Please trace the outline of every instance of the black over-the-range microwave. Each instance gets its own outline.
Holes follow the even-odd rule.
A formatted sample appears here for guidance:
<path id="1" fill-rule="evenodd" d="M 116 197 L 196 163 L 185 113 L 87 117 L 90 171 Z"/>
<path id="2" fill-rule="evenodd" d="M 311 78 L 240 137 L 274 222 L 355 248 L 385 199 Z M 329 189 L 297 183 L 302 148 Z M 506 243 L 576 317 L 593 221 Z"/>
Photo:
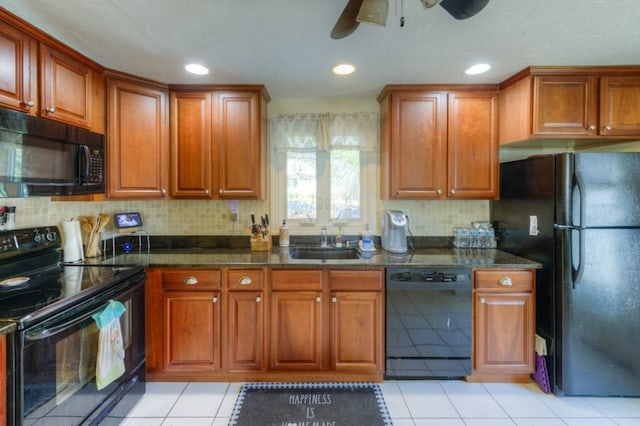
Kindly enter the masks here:
<path id="1" fill-rule="evenodd" d="M 0 108 L 0 197 L 18 197 L 87 194 L 105 193 L 105 136 L 86 129 L 39 117 L 32 116 L 5 108 Z"/>

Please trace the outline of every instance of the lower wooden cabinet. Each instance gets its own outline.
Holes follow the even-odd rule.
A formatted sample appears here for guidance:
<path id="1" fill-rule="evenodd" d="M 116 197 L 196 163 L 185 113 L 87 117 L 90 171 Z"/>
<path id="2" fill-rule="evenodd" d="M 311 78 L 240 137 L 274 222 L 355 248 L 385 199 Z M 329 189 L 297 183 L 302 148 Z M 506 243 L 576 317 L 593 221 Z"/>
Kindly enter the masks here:
<path id="1" fill-rule="evenodd" d="M 264 271 L 260 269 L 252 270 L 239 270 L 229 270 L 227 274 L 227 286 L 228 294 L 227 298 L 226 335 L 224 352 L 227 356 L 223 363 L 225 369 L 229 371 L 264 371 L 265 361 L 264 337 L 265 333 Z"/>
<path id="2" fill-rule="evenodd" d="M 147 272 L 146 300 L 147 318 L 147 370 L 150 381 L 176 380 L 189 381 L 207 380 L 214 381 L 281 380 L 288 381 L 321 380 L 351 380 L 380 381 L 384 370 L 384 268 L 360 270 L 235 268 L 205 269 L 149 268 Z"/>
<path id="3" fill-rule="evenodd" d="M 473 332 L 473 370 L 469 381 L 510 381 L 517 382 L 530 380 L 530 374 L 535 371 L 535 270 L 493 270 L 475 270 L 474 275 L 474 285 L 473 308 L 474 313 Z"/>

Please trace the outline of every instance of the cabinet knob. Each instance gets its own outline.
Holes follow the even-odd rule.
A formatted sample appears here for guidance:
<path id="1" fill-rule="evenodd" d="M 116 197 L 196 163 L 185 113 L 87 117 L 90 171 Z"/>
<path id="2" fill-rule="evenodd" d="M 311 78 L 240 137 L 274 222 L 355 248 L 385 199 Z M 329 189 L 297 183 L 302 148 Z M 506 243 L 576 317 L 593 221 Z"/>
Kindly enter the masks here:
<path id="1" fill-rule="evenodd" d="M 55 113 L 55 109 L 56 111 L 55 107 L 48 107 L 47 106 L 46 111 L 50 113 Z"/>
<path id="2" fill-rule="evenodd" d="M 213 297 L 212 301 L 213 303 L 217 303 L 218 301 L 218 297 Z"/>
<path id="3" fill-rule="evenodd" d="M 261 302 L 261 298 L 262 297 L 258 296 L 256 298 L 256 303 L 260 303 Z"/>
<path id="4" fill-rule="evenodd" d="M 605 126 L 604 129 L 607 133 L 608 132 L 612 130 L 612 127 L 610 126 Z"/>
<path id="5" fill-rule="evenodd" d="M 252 280 L 251 277 L 245 276 L 243 276 L 239 278 L 239 284 L 242 285 L 250 285 L 252 284 Z"/>
<path id="6" fill-rule="evenodd" d="M 219 189 L 219 194 L 222 195 L 223 195 L 223 192 L 225 192 L 221 189 Z"/>
<path id="7" fill-rule="evenodd" d="M 205 189 L 204 193 L 206 194 L 204 195 L 209 195 L 209 189 Z"/>
<path id="8" fill-rule="evenodd" d="M 317 297 L 315 298 L 317 299 L 315 299 L 317 303 L 320 303 L 321 301 L 321 297 L 319 296 Z"/>
<path id="9" fill-rule="evenodd" d="M 436 191 L 437 195 L 442 195 L 442 191 L 443 190 L 439 189 Z"/>
<path id="10" fill-rule="evenodd" d="M 451 189 L 450 192 L 451 194 L 455 194 L 456 192 L 456 190 L 455 189 Z"/>
<path id="11" fill-rule="evenodd" d="M 33 107 L 35 104 L 35 102 L 31 100 L 27 100 L 29 101 L 24 101 L 21 103 L 25 106 L 29 107 Z"/>
<path id="12" fill-rule="evenodd" d="M 192 276 L 189 276 L 185 278 L 183 282 L 186 285 L 194 285 L 198 283 L 198 279 L 196 277 Z"/>
<path id="13" fill-rule="evenodd" d="M 587 130 L 592 131 L 593 131 L 597 128 L 596 127 L 595 125 L 589 125 L 587 128 Z"/>
<path id="14" fill-rule="evenodd" d="M 504 277 L 499 280 L 499 284 L 502 286 L 512 286 L 513 284 L 512 279 L 509 277 Z"/>
<path id="15" fill-rule="evenodd" d="M 165 188 L 162 188 L 161 191 L 160 191 L 163 196 L 166 195 L 167 192 Z"/>
<path id="16" fill-rule="evenodd" d="M 486 304 L 486 300 L 484 298 L 480 298 L 480 303 L 484 304 L 485 302 Z"/>

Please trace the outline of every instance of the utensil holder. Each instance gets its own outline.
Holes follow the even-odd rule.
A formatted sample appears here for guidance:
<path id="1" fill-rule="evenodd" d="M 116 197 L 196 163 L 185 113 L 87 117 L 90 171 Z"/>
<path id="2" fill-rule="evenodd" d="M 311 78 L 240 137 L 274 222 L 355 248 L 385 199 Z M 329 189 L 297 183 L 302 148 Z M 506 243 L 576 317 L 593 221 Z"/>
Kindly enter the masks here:
<path id="1" fill-rule="evenodd" d="M 85 257 L 89 258 L 96 257 L 102 254 L 100 247 L 101 237 L 101 233 L 92 233 L 90 236 L 85 249 Z"/>

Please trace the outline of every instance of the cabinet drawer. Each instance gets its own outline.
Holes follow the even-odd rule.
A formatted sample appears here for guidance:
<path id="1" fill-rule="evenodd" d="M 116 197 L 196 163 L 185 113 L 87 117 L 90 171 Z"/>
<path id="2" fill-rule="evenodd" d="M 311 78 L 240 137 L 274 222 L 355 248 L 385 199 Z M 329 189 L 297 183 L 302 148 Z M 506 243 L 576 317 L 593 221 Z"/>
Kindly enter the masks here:
<path id="1" fill-rule="evenodd" d="M 162 272 L 163 286 L 164 290 L 203 290 L 220 289 L 221 285 L 221 275 L 220 270 L 170 270 Z"/>
<path id="2" fill-rule="evenodd" d="M 513 292 L 532 291 L 533 289 L 535 276 L 533 270 L 484 270 L 480 271 L 475 271 L 474 277 L 475 289 L 509 291 Z"/>
<path id="3" fill-rule="evenodd" d="M 368 290 L 378 291 L 382 290 L 384 279 L 382 270 L 331 270 L 329 273 L 330 290 L 349 290 L 353 291 Z"/>
<path id="4" fill-rule="evenodd" d="M 229 270 L 227 278 L 228 290 L 260 290 L 264 288 L 263 270 L 255 270 L 241 269 L 239 270 Z"/>
<path id="5" fill-rule="evenodd" d="M 322 290 L 322 270 L 272 270 L 272 290 Z"/>

